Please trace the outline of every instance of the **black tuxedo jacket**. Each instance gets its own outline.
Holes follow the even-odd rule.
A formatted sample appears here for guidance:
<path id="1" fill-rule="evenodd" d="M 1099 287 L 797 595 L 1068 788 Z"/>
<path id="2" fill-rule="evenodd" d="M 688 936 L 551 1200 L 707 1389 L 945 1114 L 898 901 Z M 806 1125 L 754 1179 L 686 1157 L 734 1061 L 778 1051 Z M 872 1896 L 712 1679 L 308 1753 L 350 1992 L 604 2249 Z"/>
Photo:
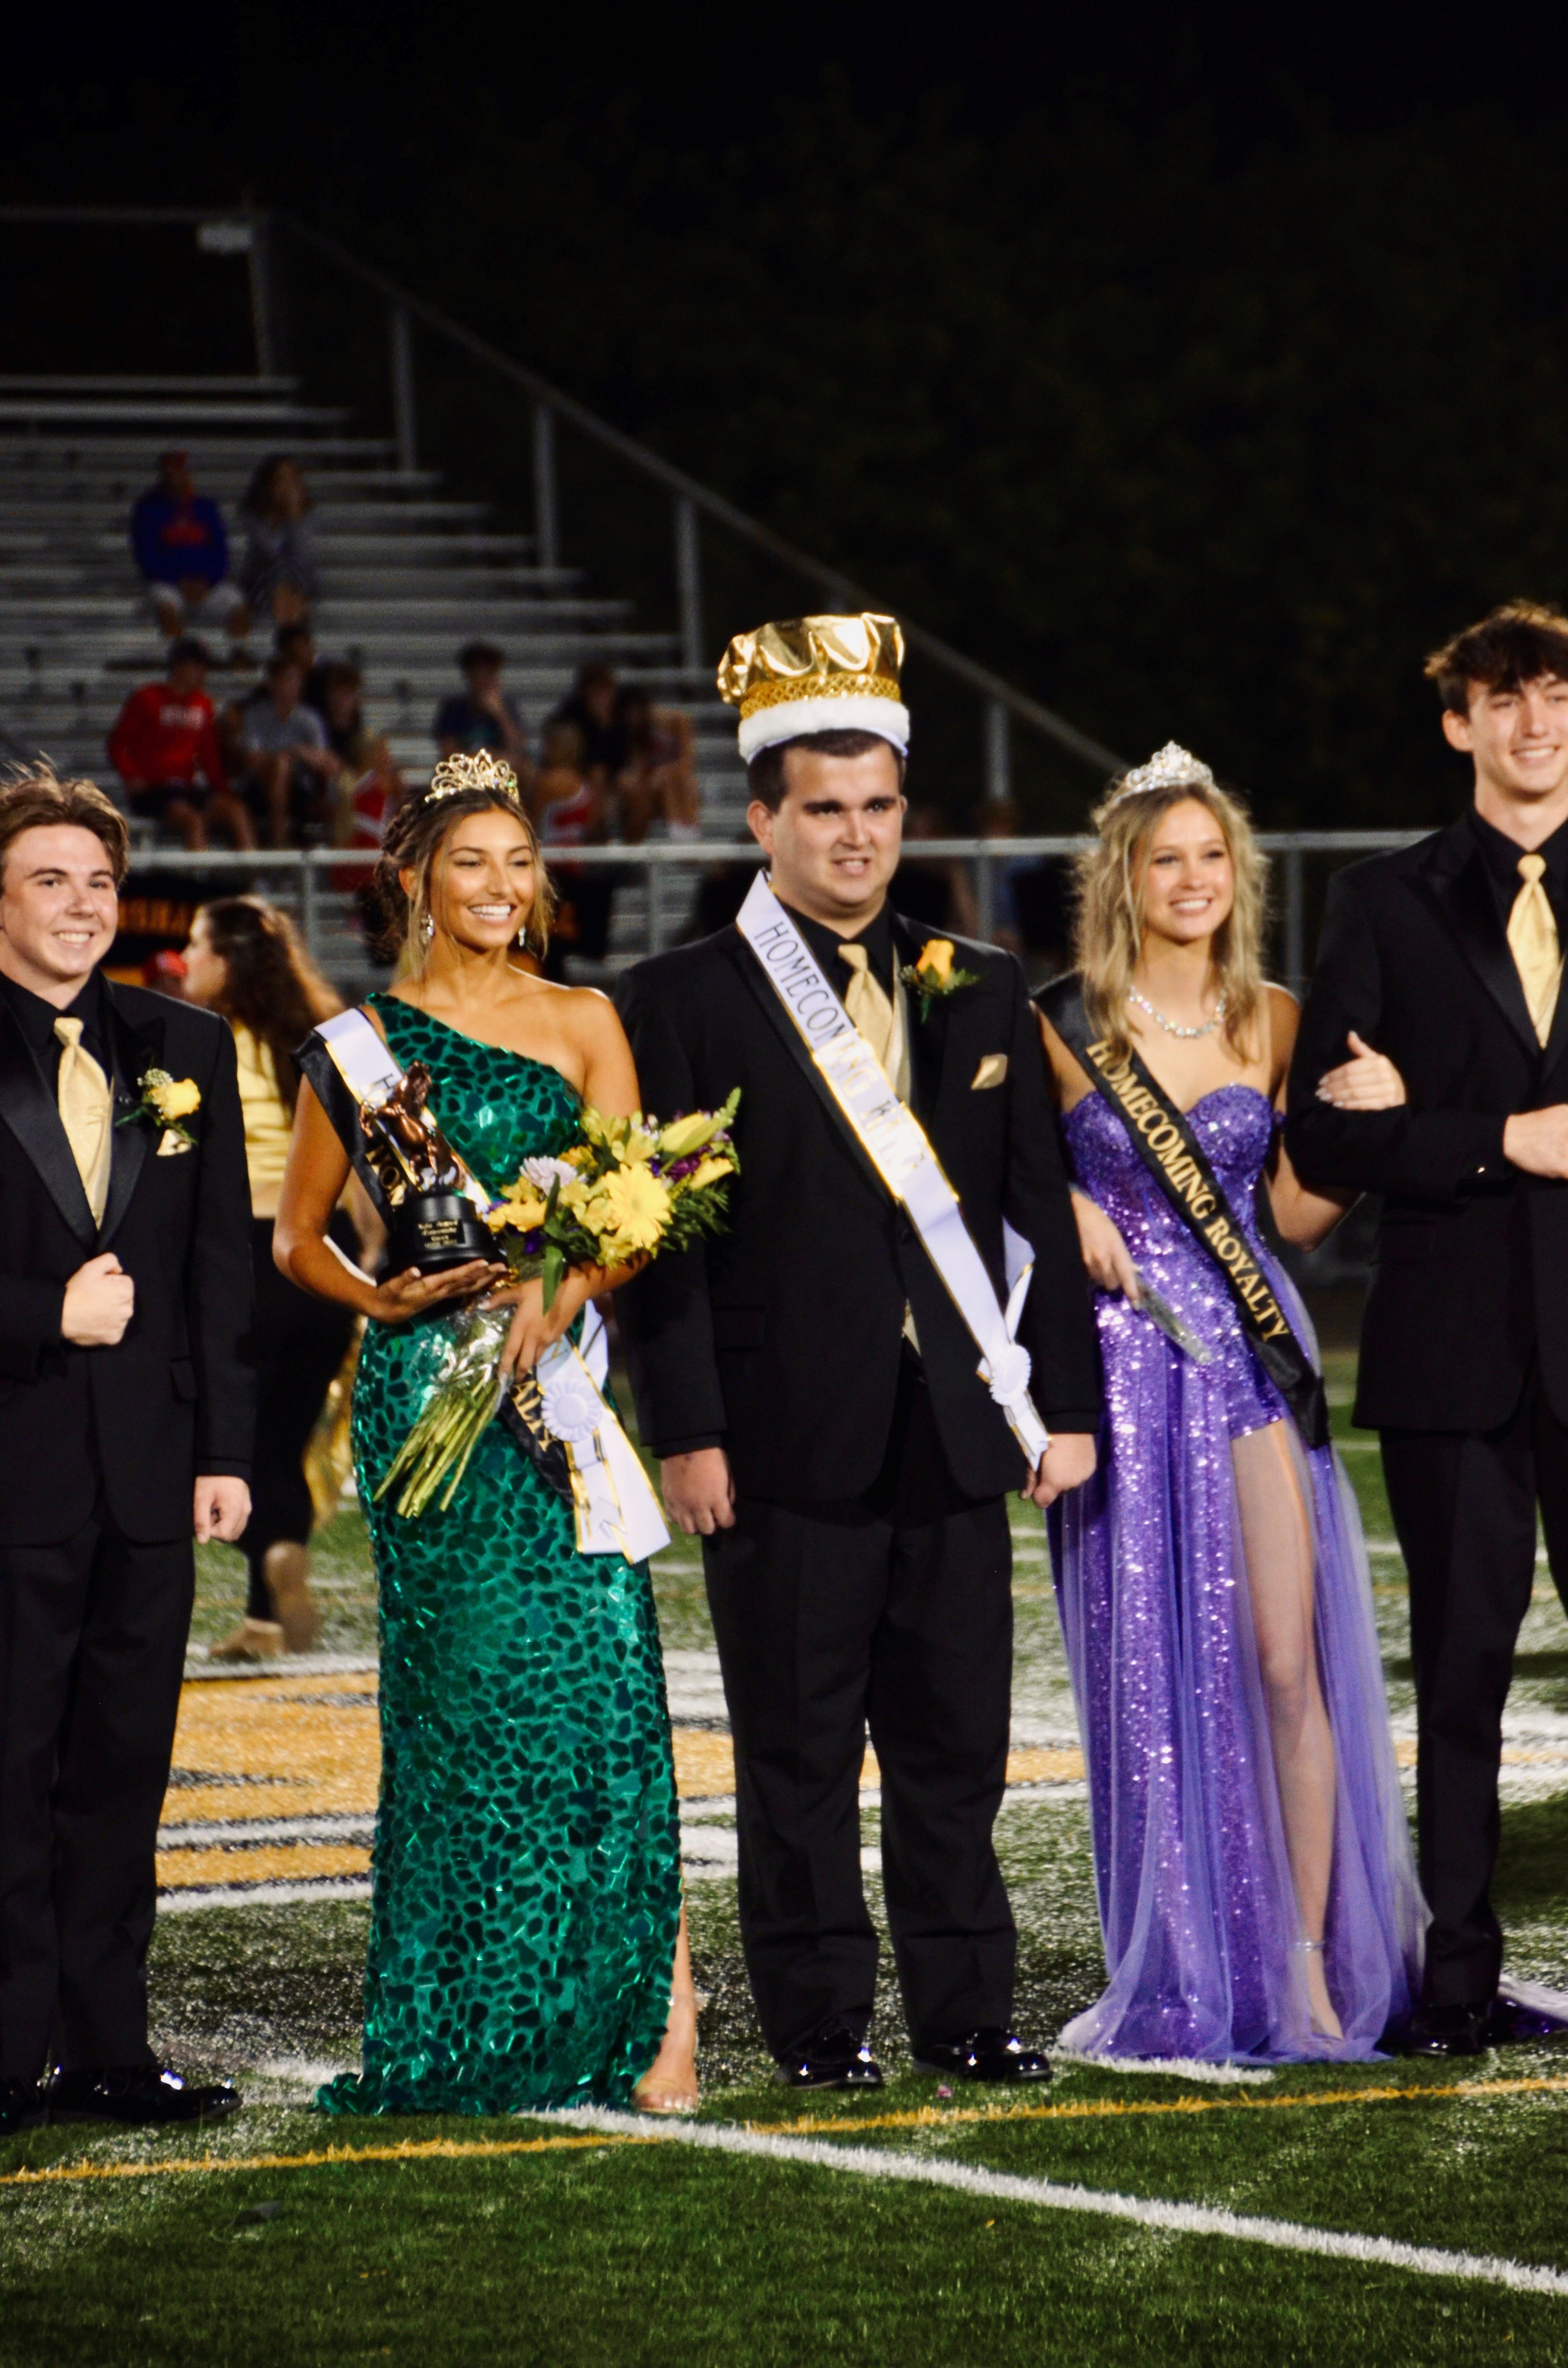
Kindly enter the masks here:
<path id="1" fill-rule="evenodd" d="M 822 1098 L 804 1046 L 738 930 L 733 928 L 636 966 L 616 997 L 634 1050 L 644 1107 L 663 1117 L 719 1104 L 737 1085 L 743 1093 L 734 1132 L 743 1171 L 731 1189 L 732 1230 L 690 1252 L 657 1260 L 617 1298 L 643 1436 L 661 1455 L 722 1442 L 740 1492 L 774 1503 L 810 1505 L 858 1497 L 876 1481 L 891 1431 L 906 1302 L 915 1317 L 933 1409 L 956 1483 L 975 1498 L 996 1496 L 1024 1480 L 1022 1453 L 976 1372 L 979 1352 L 906 1218 Z M 981 982 L 934 1003 L 925 1022 L 909 998 L 913 1107 L 930 1137 L 999 1293 L 1005 1295 L 1003 1216 L 1034 1247 L 1037 1265 L 1017 1336 L 1032 1358 L 1034 1400 L 1051 1429 L 1094 1430 L 1101 1405 L 1097 1342 L 1045 1082 L 1041 1047 L 1021 971 L 1011 956 L 960 940 L 956 960 Z M 900 964 L 915 961 L 919 940 L 896 916 L 892 929 Z M 1000 1054 L 1006 1067 L 1001 1082 L 976 1088 L 983 1062 Z"/>
<path id="2" fill-rule="evenodd" d="M 0 997 L 0 1544 L 44 1544 L 67 1539 L 93 1514 L 101 1486 L 114 1521 L 129 1538 L 145 1543 L 189 1536 L 197 1473 L 250 1477 L 255 1376 L 244 1354 L 253 1295 L 250 1207 L 233 1033 L 221 1018 L 160 996 L 103 981 L 107 1027 L 111 1039 L 117 1111 L 141 1100 L 141 1080 L 149 1067 L 197 1082 L 201 1107 L 186 1122 L 197 1147 L 175 1156 L 157 1156 L 158 1132 L 144 1119 L 114 1128 L 109 1190 L 101 1226 L 95 1225 L 53 1095 L 9 1007 Z M 64 1283 L 90 1258 L 111 1249 L 135 1284 L 135 1314 L 118 1346 L 82 1349 L 61 1338 Z"/>
<path id="3" fill-rule="evenodd" d="M 1502 1156 L 1506 1116 L 1568 1099 L 1568 991 L 1560 999 L 1545 1049 L 1533 1031 L 1483 853 L 1467 819 L 1412 847 L 1346 868 L 1331 882 L 1316 973 L 1303 1011 L 1290 1083 L 1287 1144 L 1298 1173 L 1310 1183 L 1346 1185 L 1386 1195 L 1364 1331 L 1355 1419 L 1371 1427 L 1452 1431 L 1490 1429 L 1512 1415 L 1534 1355 L 1555 1415 L 1568 1422 L 1568 1185 L 1523 1175 Z M 1349 1028 L 1396 1063 L 1407 1084 L 1407 1106 L 1382 1112 L 1338 1112 L 1314 1097 L 1321 1074 L 1346 1058 Z"/>

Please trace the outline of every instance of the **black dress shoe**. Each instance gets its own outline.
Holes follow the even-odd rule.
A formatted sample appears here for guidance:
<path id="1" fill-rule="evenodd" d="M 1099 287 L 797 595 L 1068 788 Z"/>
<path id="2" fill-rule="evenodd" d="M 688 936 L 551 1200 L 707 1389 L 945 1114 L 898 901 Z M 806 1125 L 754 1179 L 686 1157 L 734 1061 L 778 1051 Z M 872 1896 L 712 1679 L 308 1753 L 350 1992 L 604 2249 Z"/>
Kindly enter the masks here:
<path id="1" fill-rule="evenodd" d="M 959 2079 L 987 2083 L 1042 2083 L 1051 2078 L 1051 2066 L 1044 2053 L 1026 2049 L 1017 2036 L 999 2026 L 983 2028 L 958 2039 L 922 2045 L 914 2050 L 915 2068 Z"/>
<path id="2" fill-rule="evenodd" d="M 0 2139 L 40 2124 L 46 2120 L 45 2098 L 36 2083 L 20 2078 L 8 2078 L 0 2079 Z"/>
<path id="3" fill-rule="evenodd" d="M 1430 2057 L 1474 2057 L 1483 2053 L 1491 2043 L 1492 2007 L 1490 2003 L 1482 2006 L 1441 2005 L 1421 2007 L 1414 2016 L 1403 2042 L 1405 2053 Z"/>
<path id="4" fill-rule="evenodd" d="M 799 2089 L 875 2090 L 883 2087 L 883 2076 L 871 2055 L 866 2039 L 841 2024 L 831 2024 L 816 2033 L 789 2058 L 780 2060 L 776 2077 L 785 2086 Z"/>
<path id="5" fill-rule="evenodd" d="M 174 2124 L 222 2118 L 238 2110 L 241 2100 L 237 2090 L 227 2081 L 194 2087 L 171 2071 L 153 2065 L 134 2067 L 56 2071 L 46 2091 L 51 2121 L 101 2120 L 131 2124 Z"/>

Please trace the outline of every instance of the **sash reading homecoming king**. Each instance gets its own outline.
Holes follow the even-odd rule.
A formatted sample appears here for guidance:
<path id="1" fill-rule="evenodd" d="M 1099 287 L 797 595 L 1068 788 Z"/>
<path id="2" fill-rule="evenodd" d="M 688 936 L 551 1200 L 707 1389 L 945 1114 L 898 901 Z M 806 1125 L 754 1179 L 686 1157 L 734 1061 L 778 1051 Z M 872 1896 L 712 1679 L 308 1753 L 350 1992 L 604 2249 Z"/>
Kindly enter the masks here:
<path id="1" fill-rule="evenodd" d="M 1014 1335 L 1028 1284 L 1028 1269 L 1019 1275 L 1004 1312 L 953 1191 L 921 1126 L 895 1092 L 868 1041 L 857 1030 L 791 917 L 759 873 L 737 916 L 737 926 L 809 1052 L 813 1069 L 831 1105 L 892 1196 L 901 1203 L 983 1355 L 978 1371 L 1012 1429 L 1033 1473 L 1050 1443 L 1049 1433 L 1029 1395 L 1030 1360 Z"/>
<path id="2" fill-rule="evenodd" d="M 608 1346 L 601 1319 L 591 1304 L 584 1312 L 580 1348 L 564 1336 L 543 1352 L 532 1375 L 519 1376 L 498 1407 L 505 1424 L 550 1483 L 573 1507 L 578 1552 L 618 1554 L 635 1563 L 668 1545 L 668 1533 L 640 1461 L 601 1391 L 608 1372 Z M 380 1213 L 391 1222 L 413 1179 L 413 1166 L 373 1121 L 405 1084 L 405 1073 L 364 1012 L 351 1009 L 322 1023 L 295 1055 Z M 495 1204 L 450 1148 L 432 1116 L 422 1121 L 453 1175 L 453 1190 L 481 1216 Z"/>
<path id="3" fill-rule="evenodd" d="M 1076 975 L 1068 975 L 1044 989 L 1036 999 L 1059 1036 L 1077 1058 L 1121 1123 L 1148 1170 L 1186 1227 L 1202 1246 L 1227 1287 L 1251 1346 L 1285 1400 L 1309 1448 L 1328 1444 L 1329 1424 L 1322 1378 L 1294 1331 L 1186 1116 L 1154 1081 L 1135 1053 L 1118 1064 L 1108 1042 L 1095 1040 Z"/>

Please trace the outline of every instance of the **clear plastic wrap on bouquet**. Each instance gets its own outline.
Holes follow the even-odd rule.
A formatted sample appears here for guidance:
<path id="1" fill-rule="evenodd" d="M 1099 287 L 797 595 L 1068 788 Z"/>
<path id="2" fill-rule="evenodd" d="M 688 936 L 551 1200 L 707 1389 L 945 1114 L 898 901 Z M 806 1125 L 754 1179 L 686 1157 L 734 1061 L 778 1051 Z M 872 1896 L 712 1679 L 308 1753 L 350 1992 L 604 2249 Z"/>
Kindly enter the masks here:
<path id="1" fill-rule="evenodd" d="M 404 1518 L 415 1518 L 424 1512 L 444 1481 L 439 1508 L 449 1508 L 479 1440 L 499 1409 L 504 1387 L 500 1361 L 513 1314 L 510 1305 L 488 1309 L 476 1305 L 442 1320 L 450 1336 L 446 1354 L 432 1378 L 420 1412 L 376 1491 L 378 1501 L 402 1481 L 396 1509 Z"/>

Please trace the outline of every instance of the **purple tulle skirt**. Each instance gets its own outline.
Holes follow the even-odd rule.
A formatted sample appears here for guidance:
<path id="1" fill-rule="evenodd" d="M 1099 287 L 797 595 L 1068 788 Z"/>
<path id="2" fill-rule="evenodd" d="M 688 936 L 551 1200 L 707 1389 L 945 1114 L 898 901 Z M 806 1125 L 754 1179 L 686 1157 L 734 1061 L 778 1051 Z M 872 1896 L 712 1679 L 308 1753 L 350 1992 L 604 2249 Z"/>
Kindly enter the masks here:
<path id="1" fill-rule="evenodd" d="M 1054 1506 L 1049 1520 L 1060 1610 L 1086 1763 L 1108 1987 L 1060 2035 L 1062 2046 L 1092 2055 L 1256 2061 L 1367 2058 L 1408 2016 L 1418 1993 L 1424 1919 L 1390 1732 L 1364 1545 L 1355 1500 L 1333 1450 L 1308 1451 L 1251 1351 L 1216 1271 L 1152 1184 L 1115 1117 L 1096 1096 L 1069 1112 L 1067 1127 L 1078 1183 L 1116 1219 L 1142 1270 L 1213 1351 L 1210 1363 L 1195 1362 L 1120 1296 L 1097 1302 L 1108 1409 L 1096 1478 Z M 1317 1671 L 1335 1748 L 1334 1844 L 1322 1962 L 1344 2037 L 1332 2038 L 1312 2021 L 1240 1526 L 1232 1443 L 1253 1430 L 1283 1420 L 1311 1527 Z M 1267 1148 L 1273 1112 L 1252 1087 L 1228 1087 L 1203 1099 L 1192 1120 L 1239 1215 L 1252 1219 L 1252 1190 Z M 1309 1338 L 1300 1301 L 1253 1235 L 1278 1299 Z"/>

